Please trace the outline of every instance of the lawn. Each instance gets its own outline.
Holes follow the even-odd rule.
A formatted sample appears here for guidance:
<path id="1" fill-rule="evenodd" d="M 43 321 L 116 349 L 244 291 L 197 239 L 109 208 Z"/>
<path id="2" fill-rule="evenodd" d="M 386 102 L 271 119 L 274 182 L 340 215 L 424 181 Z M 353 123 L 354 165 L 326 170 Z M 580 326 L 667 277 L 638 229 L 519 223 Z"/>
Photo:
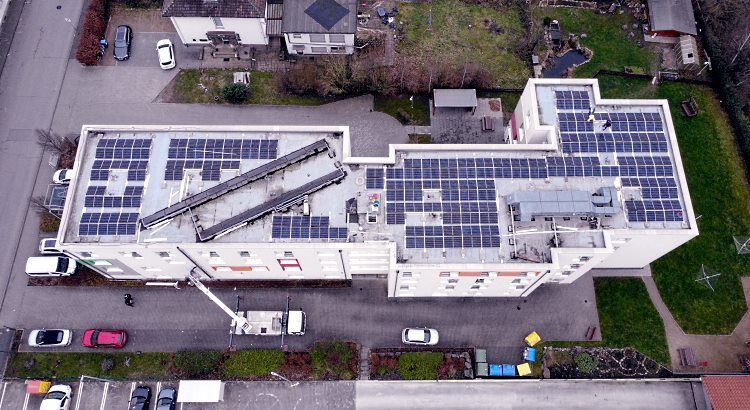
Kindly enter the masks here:
<path id="1" fill-rule="evenodd" d="M 600 78 L 603 96 L 622 98 L 661 98 L 669 101 L 695 214 L 700 217 L 698 221 L 700 236 L 651 264 L 655 281 L 666 304 L 685 332 L 729 334 L 747 309 L 739 277 L 747 274 L 748 255 L 737 255 L 731 236 L 750 235 L 750 196 L 741 159 L 726 116 L 712 91 L 708 87 L 679 83 L 665 83 L 658 87 L 651 86 L 649 81 L 606 76 Z M 712 282 L 715 292 L 695 281 L 702 264 L 722 274 Z M 690 95 L 694 96 L 702 112 L 697 117 L 689 118 L 683 116 L 678 105 Z"/>
<path id="2" fill-rule="evenodd" d="M 622 14 L 597 14 L 591 10 L 564 8 L 539 8 L 534 13 L 536 21 L 540 26 L 545 15 L 559 21 L 565 34 L 572 33 L 578 35 L 580 41 L 583 46 L 592 50 L 594 54 L 592 59 L 575 70 L 574 77 L 583 78 L 591 78 L 601 69 L 623 71 L 625 66 L 641 69 L 647 73 L 658 67 L 658 57 L 653 46 L 648 45 L 639 48 L 636 44 L 636 40 L 643 39 L 639 29 L 632 29 L 633 18 L 631 14 L 627 12 Z M 636 35 L 633 39 L 627 39 L 627 33 L 632 30 Z M 622 29 L 622 25 L 628 25 L 628 31 Z M 581 38 L 582 33 L 586 33 L 586 38 Z"/>
<path id="3" fill-rule="evenodd" d="M 222 88 L 233 81 L 233 70 L 227 69 L 189 69 L 181 70 L 175 81 L 171 101 L 177 103 L 225 103 L 222 96 Z M 301 96 L 285 92 L 279 91 L 274 73 L 262 72 L 251 72 L 250 91 L 250 96 L 244 104 L 283 105 L 320 105 L 333 100 L 314 96 Z M 206 91 L 201 88 L 200 83 L 205 87 Z"/>
<path id="4" fill-rule="evenodd" d="M 380 95 L 375 95 L 374 102 L 374 107 L 375 111 L 383 112 L 392 116 L 400 121 L 403 125 L 430 125 L 429 101 L 429 97 L 424 95 L 413 95 L 413 101 L 410 101 L 410 96 L 389 97 Z"/>
<path id="5" fill-rule="evenodd" d="M 397 44 L 397 51 L 399 55 L 421 58 L 425 61 L 441 62 L 474 63 L 491 71 L 497 84 L 504 87 L 512 87 L 523 86 L 530 75 L 530 71 L 526 64 L 515 55 L 516 44 L 526 35 L 517 11 L 513 6 L 496 9 L 485 6 L 467 4 L 459 0 L 443 0 L 430 4 L 405 3 L 399 4 L 400 12 L 395 21 L 404 24 L 404 39 Z M 432 23 L 430 31 L 430 7 Z"/>
<path id="6" fill-rule="evenodd" d="M 15 353 L 11 357 L 5 373 L 5 377 L 18 378 L 45 378 L 73 380 L 77 379 L 83 374 L 90 376 L 115 379 L 130 379 L 173 378 L 169 368 L 171 361 L 171 353 L 143 353 L 139 354 L 127 353 Z M 104 360 L 111 360 L 112 369 L 106 370 L 107 366 L 102 364 Z"/>

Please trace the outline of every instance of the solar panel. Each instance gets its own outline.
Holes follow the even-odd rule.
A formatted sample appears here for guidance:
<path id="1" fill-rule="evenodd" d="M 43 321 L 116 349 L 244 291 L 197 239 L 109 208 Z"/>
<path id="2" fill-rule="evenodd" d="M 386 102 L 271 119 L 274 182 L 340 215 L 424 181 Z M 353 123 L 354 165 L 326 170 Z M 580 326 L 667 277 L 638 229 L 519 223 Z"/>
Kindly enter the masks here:
<path id="1" fill-rule="evenodd" d="M 138 213 L 83 213 L 80 220 L 79 227 L 79 235 L 84 236 L 104 236 L 127 235 L 134 235 L 136 232 L 136 224 L 138 217 Z"/>
<path id="2" fill-rule="evenodd" d="M 344 227 L 333 227 L 329 226 L 329 217 L 325 216 L 274 216 L 272 220 L 272 238 L 277 239 L 317 239 L 344 240 L 348 240 L 348 229 Z"/>

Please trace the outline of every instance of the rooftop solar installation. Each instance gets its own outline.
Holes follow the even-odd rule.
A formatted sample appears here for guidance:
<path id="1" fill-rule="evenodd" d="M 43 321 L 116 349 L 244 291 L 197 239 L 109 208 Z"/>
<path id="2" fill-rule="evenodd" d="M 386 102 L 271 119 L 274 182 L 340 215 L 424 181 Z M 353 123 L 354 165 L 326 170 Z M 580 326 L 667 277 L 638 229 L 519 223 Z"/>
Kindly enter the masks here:
<path id="1" fill-rule="evenodd" d="M 329 30 L 334 26 L 345 16 L 349 13 L 349 10 L 345 7 L 341 5 L 334 0 L 317 0 L 308 7 L 304 12 L 327 30 Z"/>

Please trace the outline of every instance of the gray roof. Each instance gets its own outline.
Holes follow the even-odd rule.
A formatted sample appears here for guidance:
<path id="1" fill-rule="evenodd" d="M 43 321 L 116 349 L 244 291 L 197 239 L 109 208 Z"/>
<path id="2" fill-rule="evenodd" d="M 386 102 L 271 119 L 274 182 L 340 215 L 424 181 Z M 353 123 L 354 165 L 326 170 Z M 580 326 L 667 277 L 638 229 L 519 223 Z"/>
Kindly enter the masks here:
<path id="1" fill-rule="evenodd" d="M 357 26 L 357 0 L 286 0 L 283 4 L 283 21 L 282 25 L 284 33 L 326 33 L 355 34 Z"/>
<path id="2" fill-rule="evenodd" d="M 265 18 L 266 0 L 165 0 L 163 6 L 163 11 L 162 15 L 165 17 L 214 17 L 237 18 Z"/>
<path id="3" fill-rule="evenodd" d="M 690 0 L 648 0 L 650 27 L 652 31 L 674 31 L 687 34 L 697 35 L 693 8 Z"/>
<path id="4" fill-rule="evenodd" d="M 434 89 L 434 107 L 477 107 L 476 89 Z"/>

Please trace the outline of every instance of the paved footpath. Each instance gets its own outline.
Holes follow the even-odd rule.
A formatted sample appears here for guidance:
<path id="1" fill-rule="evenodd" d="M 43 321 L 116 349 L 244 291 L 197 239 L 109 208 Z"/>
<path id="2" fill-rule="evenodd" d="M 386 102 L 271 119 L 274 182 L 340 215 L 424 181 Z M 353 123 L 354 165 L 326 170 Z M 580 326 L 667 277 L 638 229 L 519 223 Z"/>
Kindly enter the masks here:
<path id="1" fill-rule="evenodd" d="M 588 409 L 595 408 L 613 410 L 621 409 L 700 410 L 707 409 L 700 382 L 596 381 L 494 381 L 438 382 L 432 381 L 410 382 L 345 381 L 335 382 L 310 382 L 290 383 L 281 382 L 227 382 L 224 402 L 208 404 L 178 404 L 180 410 L 206 409 L 229 410 L 262 409 L 266 410 L 283 409 L 317 410 L 352 409 L 503 409 L 507 408 L 540 409 Z M 150 386 L 154 395 L 165 385 L 179 386 L 177 381 L 123 382 L 86 381 L 82 383 L 72 383 L 74 393 L 71 410 L 93 410 L 125 408 L 132 390 L 139 384 Z M 1 387 L 0 408 L 25 410 L 38 408 L 41 397 L 26 395 L 23 384 L 18 382 L 4 382 Z"/>

